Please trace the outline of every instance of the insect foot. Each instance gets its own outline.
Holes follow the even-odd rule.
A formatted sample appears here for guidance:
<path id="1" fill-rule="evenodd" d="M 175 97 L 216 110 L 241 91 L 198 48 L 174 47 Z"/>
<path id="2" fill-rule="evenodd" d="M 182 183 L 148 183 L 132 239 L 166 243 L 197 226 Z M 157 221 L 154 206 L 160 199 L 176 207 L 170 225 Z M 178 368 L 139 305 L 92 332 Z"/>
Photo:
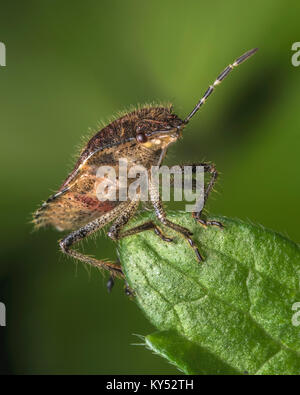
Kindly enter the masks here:
<path id="1" fill-rule="evenodd" d="M 205 219 L 195 217 L 196 221 L 201 225 L 206 228 L 209 226 L 215 226 L 221 228 L 219 229 L 224 229 L 224 225 L 221 222 L 212 220 L 203 220 Z"/>
<path id="2" fill-rule="evenodd" d="M 127 282 L 125 284 L 125 290 L 124 288 L 125 295 L 131 297 L 135 296 L 134 293 L 134 292 L 129 286 Z"/>
<path id="3" fill-rule="evenodd" d="M 112 276 L 110 276 L 109 280 L 108 280 L 106 285 L 107 287 L 108 292 L 110 293 L 112 290 L 114 286 L 114 277 Z"/>

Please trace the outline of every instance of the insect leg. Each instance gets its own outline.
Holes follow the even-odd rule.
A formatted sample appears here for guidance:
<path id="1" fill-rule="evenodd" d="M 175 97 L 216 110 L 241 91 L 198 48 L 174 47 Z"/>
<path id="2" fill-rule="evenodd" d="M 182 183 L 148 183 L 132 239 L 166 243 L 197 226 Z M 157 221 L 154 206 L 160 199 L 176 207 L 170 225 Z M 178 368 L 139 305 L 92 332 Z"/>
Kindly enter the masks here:
<path id="1" fill-rule="evenodd" d="M 187 228 L 181 226 L 170 221 L 166 218 L 166 214 L 163 207 L 158 188 L 154 184 L 151 180 L 149 183 L 149 191 L 151 202 L 154 207 L 155 213 L 159 221 L 164 225 L 174 230 L 182 235 L 187 241 L 194 251 L 198 260 L 202 261 L 203 259 L 197 247 L 191 238 L 192 234 Z"/>
<path id="2" fill-rule="evenodd" d="M 218 177 L 218 173 L 216 169 L 214 164 L 205 162 L 201 163 L 195 164 L 180 165 L 183 177 L 184 175 L 184 166 L 192 166 L 192 173 L 195 174 L 197 167 L 203 167 L 204 173 L 208 173 L 212 176 L 204 191 L 204 203 L 202 208 L 200 211 L 192 213 L 193 217 L 203 226 L 213 225 L 218 227 L 223 228 L 223 225 L 217 221 L 213 221 L 205 220 L 201 218 L 203 209 L 210 193 L 212 191 Z M 192 186 L 193 192 L 197 191 L 196 190 L 196 181 L 193 177 Z M 174 178 L 171 174 L 171 187 L 174 183 Z"/>
<path id="3" fill-rule="evenodd" d="M 120 234 L 120 232 L 122 229 L 134 215 L 139 205 L 139 199 L 137 199 L 129 202 L 127 206 L 122 210 L 122 214 L 119 215 L 115 221 L 111 226 L 108 232 L 108 236 L 115 241 L 119 240 L 121 238 L 134 233 L 129 231 L 124 232 Z M 125 284 L 125 293 L 127 296 L 131 296 L 135 293 L 126 282 Z M 110 278 L 107 284 L 107 286 L 110 293 L 111 288 L 112 290 L 113 283 Z"/>
<path id="4" fill-rule="evenodd" d="M 114 263 L 106 261 L 99 260 L 89 256 L 83 254 L 71 248 L 72 245 L 80 241 L 87 236 L 86 229 L 87 231 L 86 225 L 78 230 L 71 233 L 59 242 L 60 247 L 62 252 L 70 256 L 87 264 L 98 268 L 102 268 L 108 270 L 112 276 L 117 277 L 123 278 L 124 276 L 120 266 Z M 93 230 L 94 232 L 100 228 L 96 226 Z M 90 227 L 87 229 L 90 230 Z"/>
<path id="5" fill-rule="evenodd" d="M 121 229 L 125 226 L 135 213 L 139 205 L 139 200 L 137 199 L 138 200 L 133 200 L 129 202 L 127 206 L 123 209 L 121 214 L 117 217 L 115 221 L 111 226 L 107 234 L 111 239 L 115 241 L 119 239 L 120 239 L 120 233 Z"/>
<path id="6" fill-rule="evenodd" d="M 139 201 L 131 201 L 128 206 L 123 212 L 121 216 L 113 223 L 108 232 L 108 236 L 114 240 L 118 240 L 122 238 L 127 237 L 134 234 L 149 230 L 153 230 L 161 239 L 168 242 L 173 240 L 165 236 L 164 236 L 161 230 L 153 221 L 149 221 L 143 224 L 137 226 L 131 229 L 121 232 L 122 229 L 134 215 L 139 205 Z"/>
<path id="7" fill-rule="evenodd" d="M 168 242 L 172 242 L 173 240 L 170 238 L 165 236 L 159 227 L 152 221 L 149 221 L 145 223 L 128 230 L 121 233 L 119 237 L 121 238 L 126 237 L 145 231 L 150 230 L 154 230 L 155 233 L 164 241 Z"/>
<path id="8" fill-rule="evenodd" d="M 202 212 L 207 200 L 210 193 L 212 191 L 217 179 L 218 175 L 218 173 L 216 169 L 214 164 L 203 162 L 205 163 L 201 163 L 197 166 L 202 166 L 204 170 L 204 172 L 209 173 L 211 176 L 210 180 L 204 191 L 204 202 L 203 207 L 200 211 L 192 213 L 193 217 L 201 224 L 204 226 L 211 225 L 217 226 L 221 228 L 223 228 L 223 226 L 220 222 L 216 221 L 205 220 L 201 218 Z M 196 165 L 193 165 L 193 172 L 197 171 L 196 170 Z"/>
<path id="9" fill-rule="evenodd" d="M 122 278 L 124 277 L 123 273 L 119 264 L 96 259 L 92 257 L 83 254 L 71 248 L 75 244 L 82 240 L 86 237 L 100 229 L 110 222 L 120 214 L 124 208 L 128 203 L 124 204 L 121 204 L 111 211 L 105 214 L 75 231 L 72 232 L 63 239 L 59 241 L 60 249 L 61 247 L 62 252 L 89 265 L 96 267 L 101 268 L 108 270 L 113 277 L 118 277 Z"/>

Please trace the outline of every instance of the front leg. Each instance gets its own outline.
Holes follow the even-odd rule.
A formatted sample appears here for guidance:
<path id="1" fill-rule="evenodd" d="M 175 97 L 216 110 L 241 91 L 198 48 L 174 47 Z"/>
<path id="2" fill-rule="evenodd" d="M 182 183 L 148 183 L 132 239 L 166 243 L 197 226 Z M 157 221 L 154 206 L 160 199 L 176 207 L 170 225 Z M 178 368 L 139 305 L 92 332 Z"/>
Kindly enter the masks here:
<path id="1" fill-rule="evenodd" d="M 155 211 L 155 213 L 159 221 L 164 225 L 174 230 L 182 235 L 193 249 L 195 253 L 198 260 L 203 262 L 203 258 L 200 253 L 197 247 L 191 238 L 192 234 L 187 228 L 181 226 L 170 221 L 166 218 L 166 214 L 163 208 L 162 202 L 160 196 L 158 187 L 150 179 L 149 186 L 149 191 L 150 199 Z"/>
<path id="2" fill-rule="evenodd" d="M 216 169 L 214 164 L 204 162 L 197 165 L 193 165 L 193 170 L 191 171 L 195 172 L 196 170 L 196 166 L 201 166 L 204 168 L 204 172 L 210 174 L 211 176 L 210 180 L 204 191 L 204 202 L 203 207 L 200 211 L 192 213 L 193 217 L 201 224 L 204 226 L 211 225 L 217 226 L 221 228 L 223 228 L 223 226 L 220 222 L 216 221 L 208 221 L 201 218 L 203 209 L 210 193 L 212 191 L 217 179 L 218 175 L 218 173 Z"/>
<path id="3" fill-rule="evenodd" d="M 197 167 L 203 167 L 204 173 L 209 173 L 211 176 L 211 178 L 204 190 L 204 200 L 202 210 L 198 211 L 192 213 L 193 216 L 201 225 L 206 226 L 210 225 L 217 226 L 223 229 L 223 225 L 220 222 L 216 221 L 205 220 L 202 216 L 204 207 L 211 191 L 212 191 L 218 177 L 218 173 L 216 169 L 214 164 L 205 162 L 201 163 L 195 164 L 180 165 L 183 178 L 184 176 L 184 166 L 192 166 L 192 174 L 196 174 Z M 197 191 L 196 190 L 196 181 L 193 177 L 192 186 L 193 192 Z M 174 179 L 173 174 L 171 180 L 171 185 L 174 184 Z"/>

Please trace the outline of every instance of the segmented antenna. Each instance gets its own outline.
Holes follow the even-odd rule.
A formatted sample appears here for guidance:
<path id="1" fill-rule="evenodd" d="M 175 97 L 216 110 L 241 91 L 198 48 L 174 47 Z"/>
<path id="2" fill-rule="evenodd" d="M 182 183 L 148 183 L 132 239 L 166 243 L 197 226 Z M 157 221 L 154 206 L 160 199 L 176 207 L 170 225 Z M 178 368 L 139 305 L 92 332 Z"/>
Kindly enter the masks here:
<path id="1" fill-rule="evenodd" d="M 241 56 L 233 62 L 233 64 L 228 65 L 220 74 L 216 79 L 213 84 L 209 86 L 209 87 L 200 100 L 189 115 L 185 118 L 184 123 L 185 124 L 187 124 L 190 120 L 205 102 L 207 98 L 211 95 L 217 85 L 219 85 L 227 76 L 232 70 L 254 54 L 258 49 L 259 48 L 255 48 L 250 50 Z"/>

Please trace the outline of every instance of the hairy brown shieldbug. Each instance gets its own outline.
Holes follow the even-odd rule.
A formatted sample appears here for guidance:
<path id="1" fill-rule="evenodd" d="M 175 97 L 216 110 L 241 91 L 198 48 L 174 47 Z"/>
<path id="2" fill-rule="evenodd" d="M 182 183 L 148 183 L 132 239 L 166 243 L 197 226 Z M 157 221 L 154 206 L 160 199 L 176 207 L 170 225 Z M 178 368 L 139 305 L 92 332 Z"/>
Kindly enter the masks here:
<path id="1" fill-rule="evenodd" d="M 189 115 L 183 120 L 173 113 L 171 106 L 144 106 L 122 116 L 99 131 L 90 139 L 82 151 L 73 170 L 63 183 L 58 192 L 51 196 L 34 214 L 34 222 L 36 227 L 52 225 L 59 230 L 74 230 L 58 243 L 63 252 L 79 260 L 95 267 L 107 269 L 111 275 L 108 285 L 109 291 L 114 283 L 114 277 L 124 277 L 121 266 L 117 263 L 100 260 L 87 256 L 71 248 L 71 246 L 96 231 L 111 223 L 108 235 L 114 240 L 148 230 L 152 230 L 166 242 L 172 241 L 162 233 L 161 229 L 153 222 L 148 222 L 129 230 L 121 232 L 122 228 L 138 210 L 139 200 L 115 201 L 101 201 L 97 198 L 95 190 L 101 180 L 97 179 L 96 172 L 99 166 L 107 165 L 117 167 L 119 158 L 126 158 L 131 165 L 137 164 L 149 169 L 155 165 L 160 166 L 166 154 L 168 146 L 179 139 L 184 128 L 214 90 L 232 70 L 256 52 L 258 49 L 252 49 L 227 66 L 208 89 Z M 158 220 L 161 224 L 174 230 L 183 236 L 194 250 L 199 262 L 203 259 L 193 241 L 189 230 L 168 220 L 162 205 L 159 190 L 152 184 L 150 178 L 149 192 L 150 200 Z M 204 204 L 213 187 L 218 174 L 213 164 L 205 163 L 200 163 L 194 166 L 203 166 L 205 172 L 210 174 L 211 178 L 204 192 Z M 195 219 L 204 226 L 211 225 L 222 226 L 219 222 L 207 221 L 201 217 L 201 211 L 191 213 Z"/>

